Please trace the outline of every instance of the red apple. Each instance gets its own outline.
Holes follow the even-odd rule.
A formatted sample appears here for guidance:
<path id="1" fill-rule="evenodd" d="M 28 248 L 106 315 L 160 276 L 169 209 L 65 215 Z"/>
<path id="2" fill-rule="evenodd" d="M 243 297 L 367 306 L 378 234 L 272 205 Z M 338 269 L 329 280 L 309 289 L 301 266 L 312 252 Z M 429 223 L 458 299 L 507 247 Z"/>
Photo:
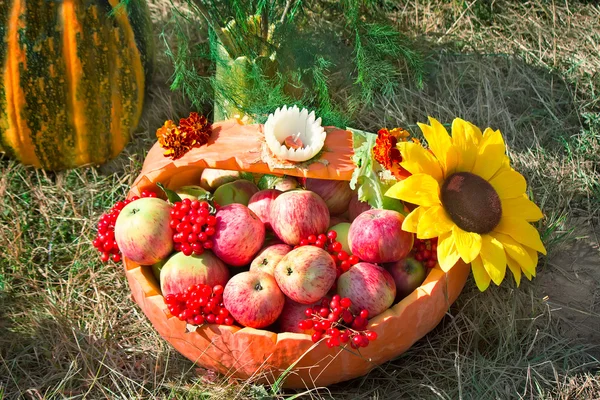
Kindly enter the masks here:
<path id="1" fill-rule="evenodd" d="M 216 214 L 215 234 L 213 237 L 213 252 L 222 260 L 226 263 L 232 266 L 242 266 L 247 264 L 252 260 L 254 256 L 261 248 L 265 238 L 265 230 L 263 222 L 249 209 L 245 205 L 235 203 L 220 208 Z"/>
<path id="2" fill-rule="evenodd" d="M 292 250 L 291 246 L 284 244 L 276 244 L 265 248 L 259 252 L 252 262 L 250 266 L 250 271 L 261 271 L 273 275 L 276 266 L 282 258 Z"/>
<path id="3" fill-rule="evenodd" d="M 169 259 L 160 270 L 160 279 L 161 289 L 163 296 L 180 293 L 189 287 L 194 285 L 205 284 L 212 286 L 226 284 L 230 276 L 229 271 L 225 264 L 209 251 L 205 251 L 200 255 L 185 256 L 182 252 L 178 252 Z"/>
<path id="4" fill-rule="evenodd" d="M 140 265 L 151 265 L 167 257 L 173 250 L 172 229 L 169 225 L 171 206 L 166 201 L 156 198 L 142 198 L 130 203 L 122 209 L 115 223 L 115 239 L 123 256 Z"/>
<path id="5" fill-rule="evenodd" d="M 248 205 L 250 199 L 259 189 L 254 183 L 244 179 L 240 179 L 233 182 L 226 183 L 220 186 L 215 190 L 213 198 L 216 203 L 222 206 L 237 203 L 239 204 Z"/>
<path id="6" fill-rule="evenodd" d="M 359 215 L 365 211 L 372 209 L 372 207 L 366 202 L 359 201 L 357 194 L 354 194 L 351 199 L 349 205 L 348 214 L 351 223 Z"/>
<path id="7" fill-rule="evenodd" d="M 318 194 L 325 202 L 331 215 L 338 215 L 343 213 L 348 209 L 353 193 L 349 185 L 348 181 L 342 180 L 328 180 L 307 178 L 305 182 L 305 188 Z"/>
<path id="8" fill-rule="evenodd" d="M 394 262 L 408 255 L 413 245 L 414 235 L 401 229 L 404 220 L 404 216 L 396 211 L 388 210 L 373 209 L 364 212 L 357 217 L 352 223 L 348 235 L 348 242 L 352 253 L 365 262 L 379 263 Z"/>
<path id="9" fill-rule="evenodd" d="M 287 332 L 311 334 L 315 331 L 312 328 L 307 330 L 303 330 L 299 328 L 298 323 L 303 320 L 308 319 L 305 314 L 306 309 L 316 306 L 319 302 L 309 305 L 296 302 L 286 297 L 282 313 L 277 321 L 277 324 L 280 332 Z"/>
<path id="10" fill-rule="evenodd" d="M 207 168 L 203 170 L 201 177 L 200 186 L 205 189 L 211 191 L 226 183 L 235 181 L 241 178 L 241 175 L 239 171 L 225 170 Z"/>
<path id="11" fill-rule="evenodd" d="M 390 273 L 386 270 L 378 265 L 364 262 L 360 262 L 351 267 L 348 271 L 339 276 L 337 283 L 337 292 L 340 296 L 349 298 L 352 302 L 351 311 L 356 314 L 362 309 L 367 309 L 370 319 L 386 310 L 393 304 L 396 294 L 396 288 L 394 280 Z"/>
<path id="12" fill-rule="evenodd" d="M 239 323 L 244 326 L 255 328 L 261 328 L 270 325 L 275 322 L 280 315 L 284 306 L 285 296 L 279 288 L 273 276 L 256 271 L 248 271 L 236 275 L 229 280 L 224 288 L 223 299 L 224 305 L 234 319 Z"/>
<path id="13" fill-rule="evenodd" d="M 397 292 L 396 299 L 400 300 L 407 296 L 422 284 L 427 275 L 426 269 L 423 264 L 412 257 L 407 257 L 393 263 L 385 264 L 386 269 L 390 272 L 395 282 Z"/>
<path id="14" fill-rule="evenodd" d="M 336 268 L 335 263 L 327 251 L 314 246 L 302 246 L 290 252 L 284 256 L 275 268 L 274 275 L 278 285 L 286 296 L 295 301 L 304 304 L 310 304 L 315 302 L 325 296 L 331 288 L 336 278 Z"/>
<path id="15" fill-rule="evenodd" d="M 265 225 L 265 229 L 271 229 L 270 219 L 269 218 L 272 201 L 277 198 L 282 192 L 278 190 L 274 189 L 265 189 L 267 190 L 262 190 L 254 194 L 249 200 L 248 204 L 248 208 L 252 210 L 261 220 Z"/>
<path id="16" fill-rule="evenodd" d="M 317 235 L 325 232 L 329 225 L 329 212 L 326 204 L 318 195 L 310 191 L 304 190 L 292 190 L 294 191 L 285 192 L 278 196 L 271 204 L 270 219 L 271 225 L 273 230 L 282 241 L 288 244 L 293 245 L 299 244 L 300 240 L 306 238 L 310 235 Z"/>

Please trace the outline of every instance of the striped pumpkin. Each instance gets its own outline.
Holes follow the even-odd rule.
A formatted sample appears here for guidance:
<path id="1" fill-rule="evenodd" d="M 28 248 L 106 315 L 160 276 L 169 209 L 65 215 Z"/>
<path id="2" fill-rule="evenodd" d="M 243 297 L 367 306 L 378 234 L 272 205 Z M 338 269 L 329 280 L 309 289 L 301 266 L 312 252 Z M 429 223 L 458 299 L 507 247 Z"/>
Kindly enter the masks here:
<path id="1" fill-rule="evenodd" d="M 0 0 L 0 64 L 2 71 L 0 78 L 0 150 L 23 163 L 51 170 L 66 169 L 88 164 L 101 164 L 118 155 L 127 143 L 140 118 L 144 96 L 144 85 L 149 72 L 153 51 L 149 13 L 145 0 L 128 0 L 126 5 L 119 5 L 119 0 Z"/>

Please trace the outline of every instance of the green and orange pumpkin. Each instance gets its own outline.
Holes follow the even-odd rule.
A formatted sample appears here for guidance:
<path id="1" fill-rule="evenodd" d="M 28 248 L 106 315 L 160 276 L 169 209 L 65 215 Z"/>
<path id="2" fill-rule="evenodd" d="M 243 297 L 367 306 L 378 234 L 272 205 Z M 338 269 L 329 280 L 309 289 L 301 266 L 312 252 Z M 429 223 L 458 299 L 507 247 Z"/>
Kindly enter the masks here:
<path id="1" fill-rule="evenodd" d="M 0 0 L 0 150 L 23 163 L 51 170 L 66 169 L 88 164 L 101 164 L 118 155 L 126 145 L 141 116 L 146 82 L 150 72 L 153 50 L 149 12 L 145 0 L 129 0 L 122 4 L 117 0 Z"/>

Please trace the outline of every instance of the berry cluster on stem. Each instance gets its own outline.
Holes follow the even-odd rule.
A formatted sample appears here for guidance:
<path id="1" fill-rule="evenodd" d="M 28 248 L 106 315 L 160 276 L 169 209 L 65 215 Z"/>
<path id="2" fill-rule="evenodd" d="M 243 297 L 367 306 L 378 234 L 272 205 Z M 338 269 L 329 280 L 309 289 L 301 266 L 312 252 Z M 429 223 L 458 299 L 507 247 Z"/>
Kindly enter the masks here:
<path id="1" fill-rule="evenodd" d="M 223 285 L 217 285 L 211 288 L 208 284 L 198 284 L 187 288 L 184 292 L 175 294 L 169 294 L 164 298 L 170 313 L 179 319 L 193 325 L 201 325 L 205 323 L 216 324 L 233 325 L 234 320 L 224 306 L 223 301 Z"/>
<path id="2" fill-rule="evenodd" d="M 328 234 L 311 235 L 306 238 L 301 240 L 299 244 L 294 248 L 310 245 L 321 248 L 329 252 L 335 262 L 337 269 L 337 276 L 339 277 L 343 273 L 349 270 L 351 266 L 361 262 L 357 256 L 349 254 L 343 250 L 341 242 L 336 241 L 337 233 L 333 230 L 331 230 L 326 233 Z"/>
<path id="3" fill-rule="evenodd" d="M 171 216 L 170 225 L 175 232 L 173 236 L 174 247 L 176 251 L 180 251 L 187 256 L 194 254 L 201 255 L 205 249 L 210 249 L 214 246 L 211 238 L 215 233 L 216 215 L 216 207 L 212 205 L 207 201 L 201 200 L 191 200 L 186 198 L 179 202 L 175 202 L 170 213 Z"/>
<path id="4" fill-rule="evenodd" d="M 437 253 L 438 237 L 430 239 L 416 239 L 413 246 L 414 258 L 418 261 L 422 263 L 426 268 L 434 268 L 437 263 Z"/>
<path id="5" fill-rule="evenodd" d="M 301 330 L 315 329 L 311 339 L 315 343 L 327 336 L 326 345 L 331 348 L 349 343 L 352 348 L 357 349 L 361 347 L 367 347 L 370 341 L 376 340 L 378 334 L 373 331 L 366 331 L 368 324 L 368 311 L 363 309 L 355 316 L 350 310 L 352 303 L 349 298 L 342 298 L 336 294 L 331 299 L 325 298 L 322 300 L 320 305 L 306 309 L 305 315 L 308 319 L 300 321 L 298 325 Z"/>
<path id="6" fill-rule="evenodd" d="M 139 196 L 133 196 L 132 198 L 116 202 L 112 208 L 106 213 L 102 214 L 97 225 L 97 236 L 92 242 L 93 246 L 101 253 L 100 257 L 102 262 L 108 262 L 111 257 L 114 262 L 119 262 L 122 256 L 114 235 L 116 221 L 122 209 L 131 202 L 139 199 Z M 141 191 L 141 198 L 150 197 L 157 197 L 156 193 L 149 191 Z"/>

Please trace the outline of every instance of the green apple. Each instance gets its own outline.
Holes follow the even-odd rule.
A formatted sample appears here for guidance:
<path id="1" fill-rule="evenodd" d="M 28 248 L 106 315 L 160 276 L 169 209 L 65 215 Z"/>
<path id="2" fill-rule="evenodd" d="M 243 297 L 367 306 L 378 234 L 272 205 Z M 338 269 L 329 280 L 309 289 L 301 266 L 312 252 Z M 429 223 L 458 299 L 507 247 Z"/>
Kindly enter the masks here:
<path id="1" fill-rule="evenodd" d="M 225 183 L 232 182 L 241 178 L 241 175 L 239 171 L 224 170 L 207 168 L 203 170 L 201 177 L 200 186 L 205 189 L 210 191 L 214 190 Z"/>
<path id="2" fill-rule="evenodd" d="M 242 179 L 224 184 L 218 187 L 214 193 L 214 201 L 221 206 L 223 206 L 235 203 L 242 204 L 246 206 L 248 205 L 251 197 L 259 191 L 258 187 L 253 183 L 247 180 Z"/>
<path id="3" fill-rule="evenodd" d="M 178 188 L 176 192 L 181 199 L 188 198 L 191 200 L 195 200 L 209 193 L 208 191 L 201 187 L 196 185 L 189 185 Z"/>
<path id="4" fill-rule="evenodd" d="M 335 225 L 328 229 L 335 231 L 337 235 L 336 240 L 341 243 L 343 250 L 349 254 L 351 254 L 350 248 L 348 242 L 348 234 L 351 224 L 346 222 L 342 222 Z"/>
<path id="5" fill-rule="evenodd" d="M 167 259 L 164 259 L 152 265 L 152 271 L 156 279 L 160 282 L 160 274 L 161 270 L 167 261 Z"/>

